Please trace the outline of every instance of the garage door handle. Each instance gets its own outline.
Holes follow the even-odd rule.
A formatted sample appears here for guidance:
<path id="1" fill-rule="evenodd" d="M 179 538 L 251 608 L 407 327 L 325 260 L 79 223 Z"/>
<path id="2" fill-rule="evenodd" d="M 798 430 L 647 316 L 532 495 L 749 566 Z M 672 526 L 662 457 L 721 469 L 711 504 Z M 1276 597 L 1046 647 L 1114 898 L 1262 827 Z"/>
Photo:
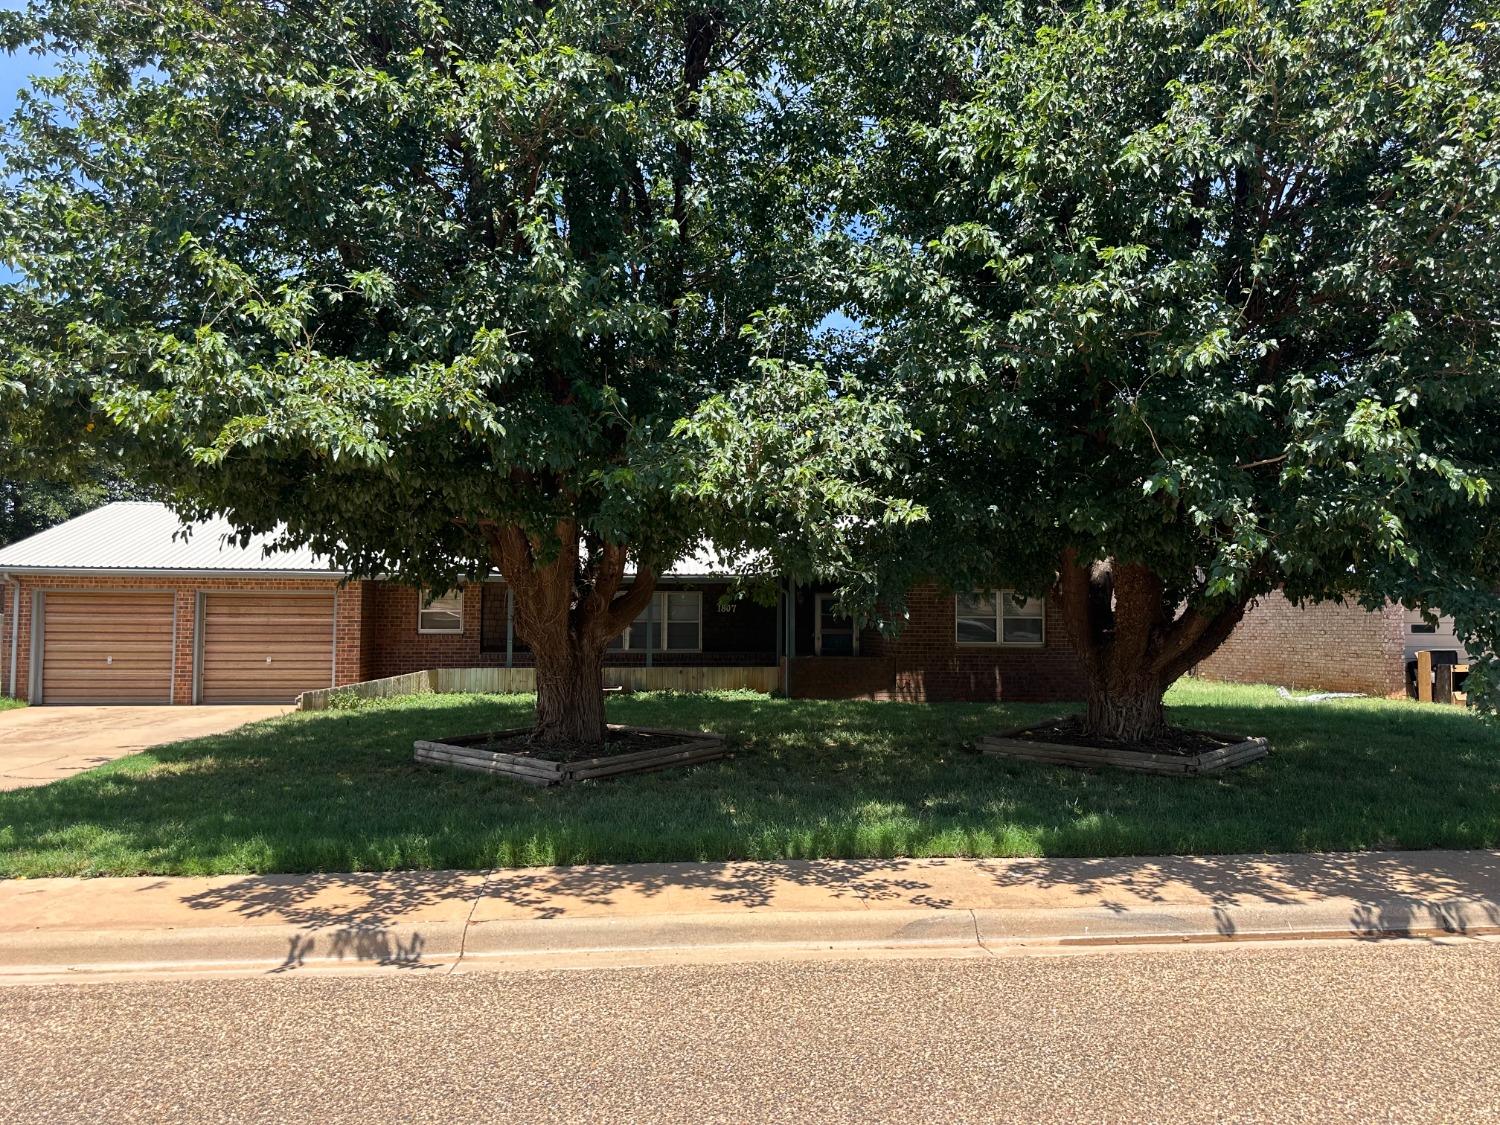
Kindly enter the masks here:
<path id="1" fill-rule="evenodd" d="M 265 659 L 265 663 L 269 665 L 272 663 L 272 657 L 268 655 Z"/>

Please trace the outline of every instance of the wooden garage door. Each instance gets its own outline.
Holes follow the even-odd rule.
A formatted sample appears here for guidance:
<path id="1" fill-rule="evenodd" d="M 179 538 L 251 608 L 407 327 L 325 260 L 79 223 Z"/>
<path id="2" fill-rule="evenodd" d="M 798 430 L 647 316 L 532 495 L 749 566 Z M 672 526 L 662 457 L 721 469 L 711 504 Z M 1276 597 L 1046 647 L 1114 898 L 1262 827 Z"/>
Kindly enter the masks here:
<path id="1" fill-rule="evenodd" d="M 163 704 L 171 701 L 173 658 L 173 594 L 47 592 L 43 598 L 41 685 L 43 702 L 53 704 L 80 703 Z"/>
<path id="2" fill-rule="evenodd" d="M 334 600 L 332 595 L 254 594 L 209 594 L 204 599 L 200 700 L 204 703 L 261 702 L 292 702 L 300 692 L 331 686 L 333 673 Z"/>

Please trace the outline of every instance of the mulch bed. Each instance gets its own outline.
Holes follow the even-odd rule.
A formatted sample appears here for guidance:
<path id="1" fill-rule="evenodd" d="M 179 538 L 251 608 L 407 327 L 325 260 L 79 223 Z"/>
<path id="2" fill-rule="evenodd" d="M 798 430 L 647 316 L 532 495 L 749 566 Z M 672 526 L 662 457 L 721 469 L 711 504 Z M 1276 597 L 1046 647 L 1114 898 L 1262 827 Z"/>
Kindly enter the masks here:
<path id="1" fill-rule="evenodd" d="M 542 745 L 533 743 L 530 733 L 507 733 L 480 744 L 478 748 L 489 751 L 553 762 L 565 763 L 580 759 L 605 759 L 623 754 L 655 749 L 670 749 L 684 742 L 683 734 L 675 732 L 667 733 L 627 728 L 612 728 L 607 730 L 604 744 L 585 742 L 558 743 Z"/>
<path id="2" fill-rule="evenodd" d="M 1080 721 L 1074 717 L 1031 726 L 1003 736 L 1028 741 L 1090 747 L 1105 750 L 1119 750 L 1171 755 L 1196 755 L 1244 740 L 1235 736 L 1220 736 L 1206 732 L 1170 727 L 1154 738 L 1140 742 L 1129 742 L 1085 734 Z"/>
<path id="3" fill-rule="evenodd" d="M 421 763 L 503 776 L 532 785 L 546 787 L 695 764 L 725 756 L 728 752 L 722 736 L 704 732 L 609 726 L 604 743 L 534 744 L 529 727 L 452 737 L 437 741 L 419 740 L 414 745 L 414 757 Z"/>
<path id="4" fill-rule="evenodd" d="M 1077 716 L 1037 723 L 977 739 L 974 748 L 987 755 L 1046 764 L 1088 769 L 1106 767 L 1166 775 L 1211 775 L 1235 768 L 1266 756 L 1270 749 L 1265 739 L 1169 728 L 1156 738 L 1144 743 L 1129 743 L 1086 735 Z"/>

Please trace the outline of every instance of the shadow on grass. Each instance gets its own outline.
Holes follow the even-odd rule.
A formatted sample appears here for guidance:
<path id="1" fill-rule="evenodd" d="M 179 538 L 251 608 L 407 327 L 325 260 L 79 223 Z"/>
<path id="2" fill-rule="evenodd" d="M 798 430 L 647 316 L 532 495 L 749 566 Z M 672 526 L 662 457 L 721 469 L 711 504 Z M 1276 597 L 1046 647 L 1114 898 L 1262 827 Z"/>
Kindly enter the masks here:
<path id="1" fill-rule="evenodd" d="M 297 715 L 154 750 L 50 786 L 0 795 L 0 874 L 11 876 L 480 869 L 596 863 L 920 856 L 1085 856 L 1362 850 L 1371 848 L 1492 847 L 1500 843 L 1500 755 L 1494 730 L 1456 709 L 1372 703 L 1297 705 L 1265 690 L 1192 685 L 1173 695 L 1176 720 L 1186 725 L 1269 736 L 1274 756 L 1223 778 L 1177 779 L 1049 768 L 977 757 L 963 748 L 977 734 L 1057 713 L 1058 708 L 974 704 L 916 705 L 774 700 L 742 696 L 643 696 L 611 702 L 611 717 L 630 723 L 716 730 L 728 737 L 734 759 L 552 791 L 413 763 L 413 740 L 526 722 L 531 701 L 523 697 L 417 697 L 354 712 Z"/>

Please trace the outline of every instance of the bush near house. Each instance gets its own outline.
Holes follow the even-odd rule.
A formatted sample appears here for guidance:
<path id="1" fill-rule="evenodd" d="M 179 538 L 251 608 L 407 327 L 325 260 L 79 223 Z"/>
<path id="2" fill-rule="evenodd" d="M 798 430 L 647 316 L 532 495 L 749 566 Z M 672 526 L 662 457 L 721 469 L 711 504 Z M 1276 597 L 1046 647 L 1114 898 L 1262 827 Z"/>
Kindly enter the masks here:
<path id="1" fill-rule="evenodd" d="M 1209 779 L 1174 779 L 1042 767 L 981 757 L 963 749 L 975 735 L 1049 714 L 1049 707 L 977 704 L 912 705 L 775 699 L 749 693 L 646 695 L 611 701 L 611 719 L 646 725 L 712 729 L 726 734 L 740 753 L 730 761 L 559 790 L 534 790 L 496 779 L 417 765 L 410 757 L 414 738 L 524 723 L 530 697 L 424 696 L 369 704 L 350 711 L 291 715 L 218 736 L 161 747 L 45 787 L 0 794 L 0 876 L 174 874 L 469 868 L 610 862 L 913 856 L 1062 856 L 1500 846 L 1500 735 L 1482 719 L 1458 709 L 1369 700 L 1297 705 L 1269 689 L 1185 681 L 1168 697 L 1174 719 L 1190 726 L 1268 735 L 1275 754 L 1237 773 Z"/>

